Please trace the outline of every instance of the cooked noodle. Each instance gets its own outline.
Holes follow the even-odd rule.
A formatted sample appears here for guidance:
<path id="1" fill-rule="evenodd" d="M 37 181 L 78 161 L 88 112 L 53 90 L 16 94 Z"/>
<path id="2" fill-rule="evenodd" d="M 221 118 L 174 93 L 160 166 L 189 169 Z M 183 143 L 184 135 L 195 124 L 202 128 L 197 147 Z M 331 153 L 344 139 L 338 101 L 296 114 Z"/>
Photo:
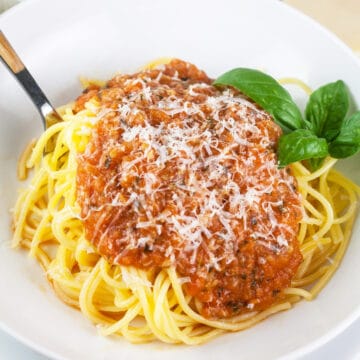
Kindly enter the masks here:
<path id="1" fill-rule="evenodd" d="M 130 341 L 137 343 L 158 339 L 167 343 L 200 344 L 225 331 L 237 331 L 246 329 L 273 314 L 291 308 L 293 304 L 302 299 L 313 300 L 330 279 L 340 264 L 350 239 L 352 226 L 356 215 L 359 187 L 332 168 L 336 161 L 328 157 L 319 170 L 312 173 L 301 163 L 296 163 L 291 166 L 298 185 L 306 215 L 300 225 L 298 239 L 303 257 L 303 261 L 292 281 L 291 287 L 285 290 L 283 298 L 266 310 L 248 313 L 226 320 L 210 320 L 200 315 L 193 305 L 193 299 L 183 291 L 182 281 L 173 267 L 164 268 L 159 272 L 109 264 L 85 238 L 83 225 L 80 216 L 80 208 L 76 200 L 76 185 L 77 155 L 84 151 L 97 118 L 98 103 L 93 98 L 81 112 L 73 114 L 71 105 L 62 109 L 63 122 L 53 125 L 43 133 L 35 145 L 31 143 L 20 159 L 18 171 L 19 179 L 25 179 L 28 169 L 33 169 L 31 181 L 20 193 L 14 210 L 15 228 L 13 245 L 25 247 L 42 265 L 52 286 L 61 300 L 74 307 L 79 308 L 86 317 L 99 326 L 101 335 L 120 334 Z M 56 146 L 52 152 L 45 154 L 46 144 L 56 135 Z"/>

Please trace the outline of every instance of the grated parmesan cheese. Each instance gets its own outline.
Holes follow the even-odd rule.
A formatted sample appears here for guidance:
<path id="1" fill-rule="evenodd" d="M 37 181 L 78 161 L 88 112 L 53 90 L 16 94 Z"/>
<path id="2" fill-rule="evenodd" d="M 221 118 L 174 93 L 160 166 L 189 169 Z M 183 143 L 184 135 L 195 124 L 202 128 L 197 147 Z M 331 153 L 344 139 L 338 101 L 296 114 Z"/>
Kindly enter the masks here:
<path id="1" fill-rule="evenodd" d="M 194 275 L 206 278 L 214 271 L 219 273 L 236 266 L 240 268 L 251 262 L 262 268 L 268 264 L 267 257 L 287 253 L 295 240 L 299 219 L 303 213 L 295 181 L 287 169 L 279 169 L 274 149 L 281 131 L 268 114 L 233 89 L 219 90 L 213 87 L 208 80 L 198 81 L 190 76 L 185 78 L 169 66 L 163 66 L 155 70 L 147 70 L 134 75 L 117 76 L 101 93 L 102 101 L 89 145 L 79 159 L 78 197 L 82 210 L 81 214 L 90 241 L 96 245 L 100 252 L 116 263 L 122 263 L 132 256 L 145 267 L 152 264 L 164 266 L 183 264 L 184 283 Z M 256 259 L 250 258 L 242 249 L 250 244 L 259 255 Z M 249 303 L 246 308 L 252 309 L 255 304 Z M 123 280 L 133 283 L 134 279 L 127 278 Z M 232 302 L 233 309 L 239 306 Z"/>

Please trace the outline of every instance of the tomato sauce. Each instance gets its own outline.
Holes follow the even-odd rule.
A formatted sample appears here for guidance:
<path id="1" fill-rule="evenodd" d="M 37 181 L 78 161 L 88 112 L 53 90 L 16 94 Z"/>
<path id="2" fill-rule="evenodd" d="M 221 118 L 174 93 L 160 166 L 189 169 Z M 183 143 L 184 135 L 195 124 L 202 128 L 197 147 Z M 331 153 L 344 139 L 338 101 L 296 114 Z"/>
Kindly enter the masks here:
<path id="1" fill-rule="evenodd" d="M 175 266 L 185 292 L 197 299 L 199 313 L 210 319 L 226 318 L 249 311 L 265 309 L 280 298 L 284 289 L 288 287 L 302 259 L 297 238 L 299 222 L 302 217 L 302 208 L 295 179 L 287 168 L 279 170 L 275 150 L 281 131 L 269 115 L 234 89 L 217 89 L 211 85 L 211 79 L 193 65 L 180 60 L 173 60 L 170 64 L 128 75 L 119 75 L 108 82 L 105 88 L 92 88 L 78 98 L 74 108 L 78 112 L 90 98 L 94 97 L 100 102 L 99 119 L 95 125 L 85 152 L 78 156 L 77 187 L 77 199 L 80 205 L 86 237 L 110 263 L 155 270 L 170 266 Z"/>

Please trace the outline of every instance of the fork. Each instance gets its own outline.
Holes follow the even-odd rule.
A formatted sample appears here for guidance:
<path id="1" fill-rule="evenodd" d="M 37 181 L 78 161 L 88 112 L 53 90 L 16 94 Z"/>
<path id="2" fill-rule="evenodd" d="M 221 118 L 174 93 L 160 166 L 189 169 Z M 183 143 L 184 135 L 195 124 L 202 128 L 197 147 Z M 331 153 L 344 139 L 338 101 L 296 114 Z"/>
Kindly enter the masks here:
<path id="1" fill-rule="evenodd" d="M 58 122 L 62 121 L 62 119 L 45 95 L 33 77 L 27 69 L 22 61 L 15 51 L 2 31 L 0 29 L 0 57 L 9 70 L 16 78 L 22 86 L 27 94 L 35 105 L 41 116 L 44 128 L 45 129 Z"/>

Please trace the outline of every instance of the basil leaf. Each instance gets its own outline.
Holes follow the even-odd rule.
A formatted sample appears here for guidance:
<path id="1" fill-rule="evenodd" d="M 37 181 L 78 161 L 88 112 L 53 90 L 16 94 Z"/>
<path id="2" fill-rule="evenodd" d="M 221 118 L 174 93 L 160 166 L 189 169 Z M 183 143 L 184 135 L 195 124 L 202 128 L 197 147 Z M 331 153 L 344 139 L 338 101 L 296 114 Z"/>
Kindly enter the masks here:
<path id="1" fill-rule="evenodd" d="M 266 111 L 272 115 L 275 121 L 282 129 L 286 133 L 303 127 L 303 120 L 300 111 L 288 92 L 272 77 L 257 70 L 246 68 L 236 68 L 225 73 L 215 80 L 213 85 L 217 86 L 221 85 L 226 86 L 231 86 L 239 90 L 244 94 L 262 107 Z"/>
<path id="2" fill-rule="evenodd" d="M 280 137 L 278 145 L 278 152 L 279 166 L 282 167 L 294 162 L 314 158 L 322 158 L 328 155 L 328 146 L 326 140 L 322 138 L 319 138 L 315 135 L 308 129 L 298 129 L 289 134 L 283 135 Z"/>
<path id="3" fill-rule="evenodd" d="M 349 107 L 349 96 L 344 82 L 340 80 L 324 85 L 312 93 L 308 102 L 305 112 L 307 121 L 306 124 L 318 137 L 322 137 L 329 141 L 331 141 L 339 134 L 342 122 L 345 117 Z"/>
<path id="4" fill-rule="evenodd" d="M 309 166 L 311 170 L 311 171 L 315 171 L 320 168 L 323 163 L 325 159 L 324 157 L 320 158 L 312 158 L 307 160 Z"/>
<path id="5" fill-rule="evenodd" d="M 360 111 L 358 111 L 349 118 L 342 123 L 339 135 L 335 139 L 329 146 L 329 152 L 332 157 L 340 159 L 352 156 L 360 150 Z"/>

